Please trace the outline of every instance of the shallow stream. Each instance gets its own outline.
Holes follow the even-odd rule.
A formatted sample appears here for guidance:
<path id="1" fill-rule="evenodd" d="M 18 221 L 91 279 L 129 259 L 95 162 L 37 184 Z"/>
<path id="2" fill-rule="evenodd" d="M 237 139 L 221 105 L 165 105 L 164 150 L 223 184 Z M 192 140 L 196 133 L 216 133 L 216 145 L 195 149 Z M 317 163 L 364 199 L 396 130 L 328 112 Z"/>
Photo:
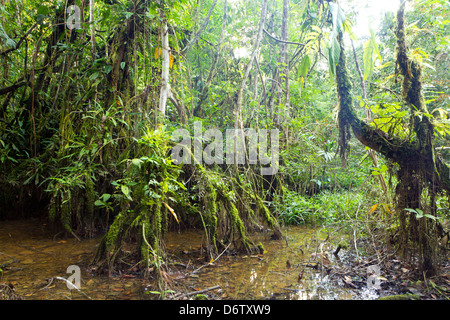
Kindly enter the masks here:
<path id="1" fill-rule="evenodd" d="M 170 287 L 177 292 L 189 293 L 217 286 L 221 287 L 204 293 L 218 299 L 361 299 L 369 299 L 377 297 L 367 290 L 349 288 L 340 278 L 332 275 L 337 271 L 345 269 L 345 252 L 341 252 L 340 259 L 330 253 L 335 249 L 323 244 L 324 237 L 318 229 L 303 227 L 290 227 L 283 230 L 287 240 L 269 240 L 269 234 L 262 233 L 251 236 L 255 243 L 261 242 L 265 250 L 263 254 L 247 255 L 223 255 L 216 261 L 210 264 L 198 259 L 200 255 L 203 237 L 201 231 L 173 232 L 166 235 L 165 242 L 171 257 L 183 262 L 183 267 L 169 267 L 166 274 Z M 4 271 L 0 275 L 0 283 L 11 284 L 15 289 L 15 293 L 26 299 L 95 299 L 100 300 L 123 299 L 153 299 L 157 297 L 150 281 L 131 274 L 124 274 L 110 278 L 93 274 L 88 267 L 101 238 L 80 241 L 71 238 L 61 239 L 48 232 L 45 224 L 38 220 L 0 222 L 0 265 Z M 72 265 L 79 266 L 81 271 L 81 292 L 68 289 L 67 283 L 56 277 L 67 279 L 73 273 L 67 273 L 67 268 Z M 314 268 L 318 261 L 325 268 Z"/>

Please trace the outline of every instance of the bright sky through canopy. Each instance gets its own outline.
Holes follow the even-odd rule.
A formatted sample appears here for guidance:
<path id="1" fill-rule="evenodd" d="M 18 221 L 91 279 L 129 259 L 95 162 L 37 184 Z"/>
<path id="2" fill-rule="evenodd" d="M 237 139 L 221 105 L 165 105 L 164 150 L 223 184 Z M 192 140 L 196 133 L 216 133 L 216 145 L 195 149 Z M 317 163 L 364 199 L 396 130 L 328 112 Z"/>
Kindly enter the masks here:
<path id="1" fill-rule="evenodd" d="M 356 1 L 352 3 L 352 5 L 357 14 L 356 22 L 355 20 L 353 30 L 358 38 L 370 35 L 369 28 L 376 29 L 378 25 L 381 21 L 383 13 L 388 12 L 396 12 L 400 5 L 400 0 L 367 0 L 363 1 Z M 340 3 L 346 13 L 349 14 L 350 5 L 349 5 L 348 1 L 341 1 Z"/>

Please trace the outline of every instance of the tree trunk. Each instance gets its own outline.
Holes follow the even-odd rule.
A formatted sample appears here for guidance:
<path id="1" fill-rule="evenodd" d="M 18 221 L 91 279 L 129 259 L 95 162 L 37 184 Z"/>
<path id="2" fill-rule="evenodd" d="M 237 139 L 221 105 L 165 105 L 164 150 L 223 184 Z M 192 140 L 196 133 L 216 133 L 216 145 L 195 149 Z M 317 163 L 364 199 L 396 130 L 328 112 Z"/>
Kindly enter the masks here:
<path id="1" fill-rule="evenodd" d="M 167 22 L 164 20 L 161 30 L 162 59 L 161 80 L 161 88 L 160 95 L 159 110 L 163 117 L 165 114 L 166 106 L 170 91 L 169 74 L 169 43 Z"/>
<path id="2" fill-rule="evenodd" d="M 237 93 L 236 92 L 237 97 L 234 111 L 235 115 L 235 129 L 242 129 L 242 135 L 243 133 L 243 126 L 241 114 L 242 104 L 245 86 L 248 78 L 254 61 L 258 52 L 260 43 L 262 39 L 263 32 L 266 14 L 268 0 L 263 0 L 260 18 L 259 28 L 257 36 L 255 40 L 252 53 L 249 62 L 245 68 L 244 75 Z M 237 164 L 237 146 L 238 144 L 236 139 L 235 148 L 235 169 Z"/>
<path id="3" fill-rule="evenodd" d="M 420 269 L 427 277 L 436 274 L 436 264 L 434 258 L 434 254 L 432 221 L 424 217 L 416 219 L 415 215 L 406 216 L 405 208 L 425 210 L 425 205 L 421 200 L 423 192 L 426 188 L 431 196 L 430 202 L 434 202 L 435 190 L 442 189 L 450 192 L 449 173 L 449 168 L 434 156 L 434 141 L 433 126 L 427 117 L 420 117 L 420 113 L 427 113 L 423 97 L 421 79 L 421 70 L 418 64 L 408 59 L 405 38 L 404 15 L 404 1 L 401 6 L 397 14 L 397 63 L 403 78 L 403 97 L 413 115 L 412 129 L 416 136 L 417 140 L 405 140 L 389 134 L 371 126 L 358 118 L 353 108 L 353 102 L 351 92 L 351 84 L 347 73 L 344 48 L 341 31 L 338 36 L 338 41 L 341 47 L 341 52 L 338 65 L 336 67 L 336 76 L 339 105 L 338 119 L 340 128 L 340 139 L 339 143 L 342 157 L 348 152 L 348 141 L 350 137 L 350 128 L 361 143 L 382 154 L 398 164 L 400 169 L 396 173 L 399 182 L 395 190 L 396 196 L 396 207 L 400 222 L 400 246 L 405 256 L 406 254 L 409 240 L 420 247 Z M 430 207 L 434 208 L 434 203 L 430 203 Z"/>

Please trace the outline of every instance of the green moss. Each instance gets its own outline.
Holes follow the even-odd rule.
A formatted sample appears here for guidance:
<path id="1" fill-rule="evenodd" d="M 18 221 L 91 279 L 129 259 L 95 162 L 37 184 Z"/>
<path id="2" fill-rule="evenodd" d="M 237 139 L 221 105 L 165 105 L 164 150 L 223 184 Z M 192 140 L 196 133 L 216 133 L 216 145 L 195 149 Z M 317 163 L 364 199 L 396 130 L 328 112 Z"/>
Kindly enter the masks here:
<path id="1" fill-rule="evenodd" d="M 281 239 L 282 235 L 280 227 L 278 222 L 275 218 L 271 213 L 269 209 L 264 204 L 261 198 L 257 195 L 256 194 L 256 199 L 257 205 L 262 213 L 264 218 L 267 222 L 270 227 L 274 229 L 274 236 L 273 238 L 277 239 Z"/>
<path id="2" fill-rule="evenodd" d="M 162 237 L 162 220 L 161 205 L 162 205 L 161 201 L 158 201 L 153 207 L 153 222 L 151 225 L 153 236 L 152 243 L 153 241 L 153 248 L 157 253 L 159 249 L 159 242 Z"/>
<path id="3" fill-rule="evenodd" d="M 349 247 L 349 245 L 347 241 L 343 240 L 340 242 L 339 241 L 338 247 L 340 247 L 342 249 L 348 249 Z"/>
<path id="4" fill-rule="evenodd" d="M 217 193 L 212 184 L 207 177 L 206 185 L 205 189 L 206 193 L 204 197 L 205 207 L 205 214 L 204 218 L 206 230 L 210 244 L 217 253 L 217 236 L 218 238 L 217 229 L 217 220 L 218 222 L 217 213 Z"/>
<path id="5" fill-rule="evenodd" d="M 123 212 L 125 213 L 119 213 L 115 218 L 108 231 L 105 236 L 105 250 L 107 254 L 111 254 L 115 251 L 116 245 L 120 240 L 121 235 L 123 231 L 122 231 L 124 216 L 127 213 Z"/>
<path id="6" fill-rule="evenodd" d="M 202 294 L 197 294 L 194 299 L 195 300 L 208 300 L 208 297 L 206 295 Z"/>
<path id="7" fill-rule="evenodd" d="M 278 228 L 279 226 L 278 222 L 277 221 L 273 216 L 268 208 L 264 204 L 261 198 L 257 194 L 256 197 L 257 205 L 262 212 L 264 218 L 268 223 L 270 227 L 274 227 Z"/>
<path id="8" fill-rule="evenodd" d="M 258 249 L 260 254 L 264 254 L 265 250 L 265 249 L 262 243 L 260 241 L 257 246 Z"/>
<path id="9" fill-rule="evenodd" d="M 55 222 L 58 214 L 58 208 L 57 204 L 58 200 L 57 198 L 53 197 L 50 202 L 49 209 L 49 217 L 50 221 Z"/>
<path id="10" fill-rule="evenodd" d="M 241 238 L 242 243 L 247 251 L 250 251 L 252 246 L 253 246 L 253 242 L 248 238 L 246 234 L 246 230 L 243 222 L 239 215 L 239 212 L 232 200 L 228 197 L 224 196 L 226 197 L 223 197 L 228 214 L 230 215 L 232 227 L 234 228 L 234 230 L 238 232 Z"/>

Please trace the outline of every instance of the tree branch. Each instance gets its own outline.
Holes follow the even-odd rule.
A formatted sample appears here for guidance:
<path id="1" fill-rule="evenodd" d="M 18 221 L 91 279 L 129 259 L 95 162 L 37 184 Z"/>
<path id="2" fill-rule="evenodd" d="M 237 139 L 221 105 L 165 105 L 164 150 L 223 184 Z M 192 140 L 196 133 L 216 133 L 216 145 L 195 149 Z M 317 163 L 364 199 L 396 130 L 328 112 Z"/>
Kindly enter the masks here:
<path id="1" fill-rule="evenodd" d="M 292 44 L 297 45 L 304 46 L 307 45 L 302 43 L 296 42 L 294 42 L 282 40 L 275 37 L 271 35 L 268 31 L 263 28 L 263 31 L 272 39 L 278 42 L 288 44 Z"/>
<path id="2" fill-rule="evenodd" d="M 16 89 L 21 87 L 27 84 L 27 81 L 23 80 L 21 81 L 19 81 L 8 87 L 4 88 L 0 88 L 0 95 L 3 95 L 8 93 L 12 91 L 15 91 Z"/>
<path id="3" fill-rule="evenodd" d="M 189 51 L 192 46 L 198 39 L 200 35 L 206 27 L 208 24 L 213 11 L 217 2 L 217 0 L 214 0 L 214 1 L 211 7 L 210 8 L 208 13 L 199 30 L 195 33 L 193 37 L 182 51 L 182 55 L 183 53 L 184 55 Z"/>
<path id="4" fill-rule="evenodd" d="M 9 53 L 10 52 L 17 50 L 20 46 L 21 44 L 32 31 L 37 25 L 37 23 L 34 24 L 34 25 L 30 27 L 28 31 L 26 32 L 24 36 L 20 38 L 20 39 L 17 43 L 15 48 L 11 48 L 2 52 L 0 52 L 0 55 L 5 55 Z"/>

